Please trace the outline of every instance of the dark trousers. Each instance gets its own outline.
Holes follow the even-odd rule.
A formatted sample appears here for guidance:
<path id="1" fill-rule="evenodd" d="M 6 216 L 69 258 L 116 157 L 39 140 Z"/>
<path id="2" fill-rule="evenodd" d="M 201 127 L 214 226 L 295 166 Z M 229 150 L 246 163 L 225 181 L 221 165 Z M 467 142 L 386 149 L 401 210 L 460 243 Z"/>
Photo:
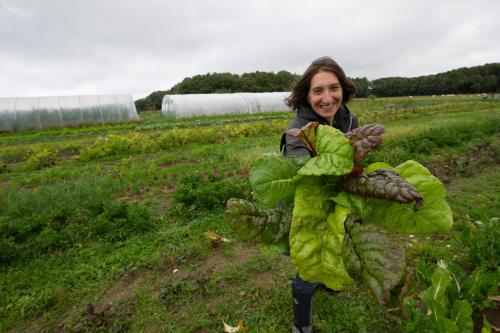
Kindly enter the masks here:
<path id="1" fill-rule="evenodd" d="M 292 297 L 294 316 L 294 324 L 297 328 L 306 327 L 312 324 L 312 300 L 314 293 L 318 287 L 318 283 L 309 282 L 302 279 L 301 278 L 298 273 L 297 274 L 292 284 Z"/>

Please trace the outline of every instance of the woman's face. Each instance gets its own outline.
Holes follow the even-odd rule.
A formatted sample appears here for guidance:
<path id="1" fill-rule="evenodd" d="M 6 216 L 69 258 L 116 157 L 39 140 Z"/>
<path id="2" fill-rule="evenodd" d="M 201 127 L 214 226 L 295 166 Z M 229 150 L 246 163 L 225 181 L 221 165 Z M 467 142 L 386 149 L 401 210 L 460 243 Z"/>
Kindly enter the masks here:
<path id="1" fill-rule="evenodd" d="M 334 73 L 326 71 L 320 71 L 312 77 L 308 94 L 308 100 L 314 112 L 327 120 L 332 124 L 334 115 L 337 112 L 341 105 L 343 96 L 342 88 L 337 76 Z"/>

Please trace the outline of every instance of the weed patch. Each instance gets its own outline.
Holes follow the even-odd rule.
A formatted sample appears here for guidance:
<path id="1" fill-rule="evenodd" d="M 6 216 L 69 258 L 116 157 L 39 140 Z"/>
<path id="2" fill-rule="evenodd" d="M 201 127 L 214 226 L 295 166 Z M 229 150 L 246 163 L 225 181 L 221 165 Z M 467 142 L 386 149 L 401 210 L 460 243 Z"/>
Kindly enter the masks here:
<path id="1" fill-rule="evenodd" d="M 11 193 L 5 201 L 6 206 L 0 217 L 0 245 L 4 251 L 0 258 L 3 265 L 8 264 L 20 259 L 29 259 L 58 250 L 65 249 L 85 242 L 92 239 L 100 239 L 112 241 L 117 241 L 125 239 L 130 235 L 150 231 L 154 226 L 149 209 L 139 204 L 114 203 L 111 198 L 110 193 L 93 183 L 78 183 L 71 186 L 59 185 L 43 188 L 31 192 Z"/>
<path id="2" fill-rule="evenodd" d="M 251 190 L 247 179 L 224 178 L 222 175 L 209 174 L 205 176 L 196 171 L 181 178 L 173 194 L 173 198 L 180 204 L 181 204 L 191 211 L 222 209 L 225 205 L 228 199 L 235 197 L 249 198 Z"/>
<path id="3" fill-rule="evenodd" d="M 375 151 L 366 158 L 367 162 L 382 161 L 391 164 L 396 165 L 408 159 L 419 159 L 420 156 L 432 154 L 437 149 L 448 147 L 455 147 L 463 145 L 472 140 L 479 140 L 484 141 L 497 133 L 500 127 L 500 120 L 488 120 L 486 121 L 478 121 L 474 123 L 454 125 L 442 128 L 431 129 L 419 134 L 400 140 L 395 140 L 385 143 L 376 151 Z"/>

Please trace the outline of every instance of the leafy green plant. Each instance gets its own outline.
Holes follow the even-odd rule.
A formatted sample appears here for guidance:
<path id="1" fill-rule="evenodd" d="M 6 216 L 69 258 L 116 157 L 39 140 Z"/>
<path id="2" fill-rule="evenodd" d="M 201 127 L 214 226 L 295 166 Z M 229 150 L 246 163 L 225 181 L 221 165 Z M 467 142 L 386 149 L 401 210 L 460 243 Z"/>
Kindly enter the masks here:
<path id="1" fill-rule="evenodd" d="M 474 266 L 481 266 L 489 269 L 494 270 L 500 267 L 499 263 L 500 259 L 500 220 L 495 217 L 486 222 L 476 221 L 466 224 L 464 229 L 459 239 L 459 242 L 468 248 L 468 259 L 470 264 Z"/>
<path id="2" fill-rule="evenodd" d="M 378 146 L 383 129 L 381 125 L 366 125 L 346 135 L 331 127 L 310 123 L 300 130 L 293 130 L 288 134 L 300 137 L 311 151 L 312 158 L 300 167 L 295 163 L 284 162 L 281 155 L 267 155 L 256 164 L 249 177 L 255 196 L 264 207 L 273 208 L 278 204 L 293 203 L 293 216 L 289 234 L 292 261 L 303 279 L 322 283 L 333 290 L 340 290 L 353 283 L 352 276 L 358 276 L 380 305 L 386 305 L 390 300 L 392 291 L 400 282 L 405 273 L 405 239 L 395 233 L 424 234 L 449 230 L 452 224 L 451 211 L 445 200 L 445 190 L 443 184 L 424 167 L 415 161 L 408 161 L 394 168 L 385 163 L 374 163 L 364 168 L 360 160 Z M 246 214 L 242 214 L 240 220 L 244 228 L 235 227 L 237 219 L 232 213 L 229 220 L 226 213 L 226 220 L 240 237 L 248 239 L 251 226 L 247 224 L 258 221 L 248 219 Z M 234 210 L 234 201 L 230 201 L 227 213 Z M 261 231 L 266 229 L 254 228 Z"/>
<path id="3" fill-rule="evenodd" d="M 3 173 L 4 173 L 8 172 L 9 168 L 8 165 L 2 162 L 0 162 L 0 174 Z"/>
<path id="4" fill-rule="evenodd" d="M 1 161 L 7 164 L 22 162 L 26 160 L 29 156 L 31 154 L 31 150 L 27 148 L 16 148 L 8 147 L 10 148 L 3 149 L 1 150 L 0 155 L 0 161 Z"/>
<path id="5" fill-rule="evenodd" d="M 246 180 L 230 178 L 225 178 L 221 175 L 208 174 L 204 175 L 196 171 L 183 176 L 180 180 L 172 197 L 179 203 L 187 207 L 191 210 L 204 210 L 219 209 L 223 207 L 228 199 L 236 196 L 245 198 L 249 197 L 249 188 Z"/>
<path id="6" fill-rule="evenodd" d="M 227 201 L 227 208 L 225 212 L 225 221 L 233 230 L 237 230 L 237 234 L 244 240 L 251 240 L 260 239 L 265 242 L 277 243 L 283 240 L 289 233 L 291 222 L 291 211 L 285 206 L 281 206 L 271 209 L 264 210 L 260 209 L 250 201 L 232 198 Z"/>
<path id="7" fill-rule="evenodd" d="M 472 316 L 472 309 L 469 303 L 465 300 L 456 299 L 451 301 L 447 296 L 446 292 L 452 281 L 451 274 L 442 261 L 435 269 L 432 275 L 430 286 L 424 291 L 419 294 L 419 298 L 424 302 L 427 310 L 423 312 L 418 309 L 414 300 L 410 298 L 406 300 L 406 306 L 409 316 L 409 320 L 404 327 L 403 331 L 407 333 L 416 332 L 440 332 L 444 333 L 451 332 L 472 332 L 473 325 Z"/>
<path id="8" fill-rule="evenodd" d="M 36 152 L 32 153 L 28 158 L 24 164 L 24 168 L 28 170 L 36 170 L 51 166 L 56 163 L 56 153 L 46 148 Z"/>
<path id="9" fill-rule="evenodd" d="M 35 258 L 41 255 L 55 251 L 69 248 L 87 241 L 101 239 L 115 241 L 123 240 L 134 234 L 141 234 L 153 229 L 155 225 L 149 209 L 141 204 L 116 203 L 110 197 L 110 192 L 94 182 L 89 183 L 59 184 L 22 194 L 11 193 L 6 199 L 3 211 L 0 211 L 0 246 L 2 254 L 0 258 L 0 264 L 9 264 L 21 259 Z"/>
<path id="10" fill-rule="evenodd" d="M 494 303 L 488 300 L 488 296 L 496 292 L 500 281 L 500 271 L 493 272 L 480 267 L 476 268 L 470 275 L 466 275 L 460 267 L 452 264 L 448 265 L 443 261 L 439 261 L 428 280 L 427 289 L 419 293 L 417 300 L 407 296 L 404 301 L 405 311 L 408 318 L 403 324 L 403 332 L 407 333 L 418 332 L 437 332 L 441 333 L 458 332 L 472 332 L 474 319 L 482 316 L 481 311 L 487 307 L 494 307 Z M 487 319 L 484 319 L 483 326 L 488 327 Z M 490 332 L 486 328 L 483 332 Z"/>
<path id="11" fill-rule="evenodd" d="M 159 149 L 155 141 L 146 135 L 139 133 L 130 133 L 127 135 L 122 135 L 110 134 L 104 137 L 99 137 L 97 141 L 93 146 L 81 149 L 80 152 L 80 160 L 87 161 L 102 158 L 108 156 L 112 156 L 135 153 L 158 151 Z"/>

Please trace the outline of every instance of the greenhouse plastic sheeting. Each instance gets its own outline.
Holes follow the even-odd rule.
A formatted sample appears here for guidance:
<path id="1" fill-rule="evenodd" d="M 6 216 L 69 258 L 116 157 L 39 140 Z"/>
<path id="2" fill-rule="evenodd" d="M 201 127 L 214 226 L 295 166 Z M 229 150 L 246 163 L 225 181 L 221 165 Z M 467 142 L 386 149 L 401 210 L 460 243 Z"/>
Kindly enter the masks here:
<path id="1" fill-rule="evenodd" d="M 173 118 L 190 117 L 208 115 L 235 114 L 242 114 L 277 111 L 290 111 L 291 109 L 285 104 L 284 99 L 290 95 L 290 92 L 271 92 L 269 93 L 245 93 L 223 94 L 198 94 L 176 95 L 164 95 L 162 103 L 162 114 L 168 118 Z"/>
<path id="2" fill-rule="evenodd" d="M 4 98 L 0 98 L 0 131 L 19 131 L 48 128 L 115 123 L 134 121 L 139 120 L 133 99 L 130 95 L 92 95 L 87 96 L 34 97 Z"/>

